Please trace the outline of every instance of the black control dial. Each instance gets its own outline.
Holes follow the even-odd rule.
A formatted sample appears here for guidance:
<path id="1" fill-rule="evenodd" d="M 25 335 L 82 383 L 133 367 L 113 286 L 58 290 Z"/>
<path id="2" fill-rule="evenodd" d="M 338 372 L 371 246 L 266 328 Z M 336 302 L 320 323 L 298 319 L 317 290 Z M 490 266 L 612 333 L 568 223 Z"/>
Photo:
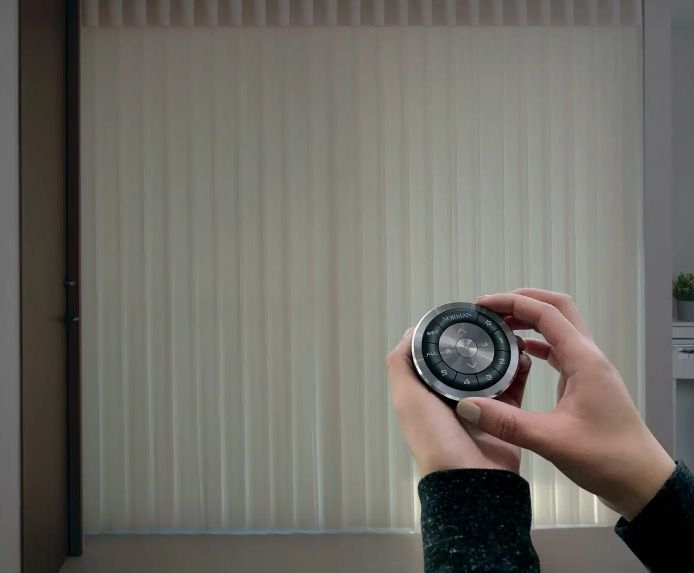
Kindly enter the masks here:
<path id="1" fill-rule="evenodd" d="M 469 303 L 449 303 L 430 310 L 419 322 L 413 334 L 412 345 L 412 356 L 419 375 L 431 387 L 440 394 L 452 399 L 458 399 L 470 396 L 495 396 L 504 391 L 510 384 L 518 366 L 519 354 L 515 336 L 507 325 L 496 313 L 477 305 Z"/>

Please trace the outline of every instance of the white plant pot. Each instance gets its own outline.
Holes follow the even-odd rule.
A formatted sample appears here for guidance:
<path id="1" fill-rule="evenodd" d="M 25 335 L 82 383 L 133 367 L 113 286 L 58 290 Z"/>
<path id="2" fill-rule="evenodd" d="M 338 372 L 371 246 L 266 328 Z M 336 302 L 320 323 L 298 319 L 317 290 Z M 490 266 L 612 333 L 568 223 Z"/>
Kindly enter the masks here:
<path id="1" fill-rule="evenodd" d="M 688 322 L 694 322 L 694 301 L 687 301 L 677 300 L 677 313 L 679 321 Z"/>

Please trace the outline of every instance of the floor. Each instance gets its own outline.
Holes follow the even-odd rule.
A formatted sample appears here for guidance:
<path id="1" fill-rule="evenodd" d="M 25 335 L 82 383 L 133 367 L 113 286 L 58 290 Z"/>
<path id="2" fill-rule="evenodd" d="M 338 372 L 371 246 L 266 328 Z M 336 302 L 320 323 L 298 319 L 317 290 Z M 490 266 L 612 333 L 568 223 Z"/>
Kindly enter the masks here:
<path id="1" fill-rule="evenodd" d="M 63 567 L 60 573 L 231 573 L 326 572 L 330 573 L 379 572 L 413 573 L 421 571 L 422 555 L 420 537 L 412 534 L 393 535 L 387 534 L 348 534 L 342 535 L 146 535 L 139 536 L 125 535 L 86 537 L 85 553 L 81 558 L 69 559 Z"/>
<path id="2" fill-rule="evenodd" d="M 81 558 L 69 558 L 59 573 L 311 573 L 315 572 L 340 573 L 422 573 L 421 537 L 414 534 L 353 534 L 327 535 L 108 535 L 88 536 L 85 541 L 85 553 Z M 541 558 L 543 573 L 580 573 L 584 572 L 637 573 L 645 571 L 611 530 L 607 528 L 583 528 L 579 529 L 549 529 L 533 531 L 533 542 Z"/>

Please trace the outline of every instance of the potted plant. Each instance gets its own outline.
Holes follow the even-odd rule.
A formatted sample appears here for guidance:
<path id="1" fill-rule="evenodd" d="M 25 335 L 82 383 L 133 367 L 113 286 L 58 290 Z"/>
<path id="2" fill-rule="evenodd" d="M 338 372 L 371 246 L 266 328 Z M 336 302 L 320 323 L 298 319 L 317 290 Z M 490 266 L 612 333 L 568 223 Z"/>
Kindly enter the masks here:
<path id="1" fill-rule="evenodd" d="M 677 302 L 677 313 L 679 321 L 694 321 L 694 274 L 688 273 L 680 273 L 673 282 L 673 295 Z"/>

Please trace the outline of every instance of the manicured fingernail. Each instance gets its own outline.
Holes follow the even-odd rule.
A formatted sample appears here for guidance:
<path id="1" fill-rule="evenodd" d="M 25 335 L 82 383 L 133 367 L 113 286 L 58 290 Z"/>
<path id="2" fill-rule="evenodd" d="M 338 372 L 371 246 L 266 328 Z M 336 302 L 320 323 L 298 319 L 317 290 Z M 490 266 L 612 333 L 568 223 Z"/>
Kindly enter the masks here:
<path id="1" fill-rule="evenodd" d="M 457 415 L 462 419 L 470 423 L 476 424 L 479 422 L 481 411 L 478 405 L 467 399 L 463 399 L 458 402 L 456 409 Z"/>
<path id="2" fill-rule="evenodd" d="M 402 338 L 406 338 L 414 329 L 414 327 L 409 327 L 404 333 Z"/>

